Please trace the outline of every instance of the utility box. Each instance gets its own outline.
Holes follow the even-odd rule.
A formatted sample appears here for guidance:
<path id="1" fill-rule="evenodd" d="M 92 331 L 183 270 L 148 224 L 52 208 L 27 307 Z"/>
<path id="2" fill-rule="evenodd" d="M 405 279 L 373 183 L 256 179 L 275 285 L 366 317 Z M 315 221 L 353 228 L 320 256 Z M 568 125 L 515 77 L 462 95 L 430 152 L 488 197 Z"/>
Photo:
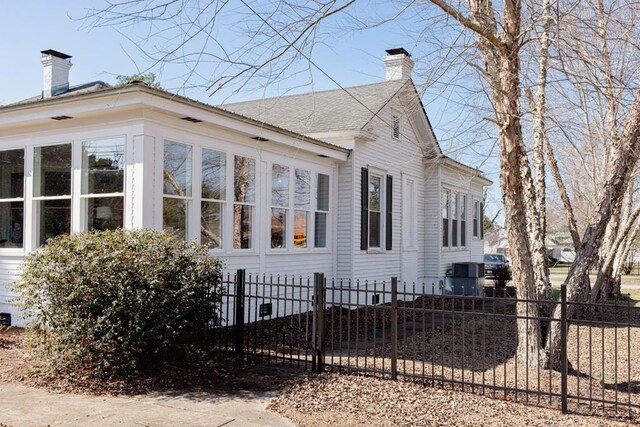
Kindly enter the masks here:
<path id="1" fill-rule="evenodd" d="M 464 278 L 482 278 L 485 276 L 484 267 L 484 263 L 470 262 L 465 262 L 461 263 L 453 263 L 452 269 L 453 277 Z"/>

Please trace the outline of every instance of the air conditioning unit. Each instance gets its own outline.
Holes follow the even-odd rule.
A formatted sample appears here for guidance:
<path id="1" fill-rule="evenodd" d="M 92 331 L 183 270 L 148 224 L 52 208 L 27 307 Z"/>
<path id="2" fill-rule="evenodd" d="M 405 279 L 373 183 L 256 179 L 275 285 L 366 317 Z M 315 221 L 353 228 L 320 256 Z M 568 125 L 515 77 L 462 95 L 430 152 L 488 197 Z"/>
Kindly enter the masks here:
<path id="1" fill-rule="evenodd" d="M 453 263 L 453 278 L 480 278 L 485 276 L 484 269 L 484 263 L 468 262 L 462 263 Z"/>
<path id="2" fill-rule="evenodd" d="M 470 296 L 484 296 L 484 278 L 475 278 L 451 277 L 452 285 L 452 291 L 453 295 Z"/>

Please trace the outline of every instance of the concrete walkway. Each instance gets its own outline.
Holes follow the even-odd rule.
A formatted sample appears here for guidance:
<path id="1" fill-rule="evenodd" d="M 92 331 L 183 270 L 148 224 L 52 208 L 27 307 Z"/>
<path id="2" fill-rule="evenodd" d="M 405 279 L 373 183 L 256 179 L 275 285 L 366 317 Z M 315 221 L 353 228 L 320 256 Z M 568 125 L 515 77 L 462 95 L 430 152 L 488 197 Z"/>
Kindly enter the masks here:
<path id="1" fill-rule="evenodd" d="M 214 426 L 294 426 L 290 421 L 266 410 L 267 405 L 277 392 L 273 391 L 220 393 L 190 392 L 154 393 L 141 396 L 115 397 L 66 394 L 56 394 L 14 383 L 0 383 L 0 425 L 5 424 L 13 427 L 60 426 Z"/>

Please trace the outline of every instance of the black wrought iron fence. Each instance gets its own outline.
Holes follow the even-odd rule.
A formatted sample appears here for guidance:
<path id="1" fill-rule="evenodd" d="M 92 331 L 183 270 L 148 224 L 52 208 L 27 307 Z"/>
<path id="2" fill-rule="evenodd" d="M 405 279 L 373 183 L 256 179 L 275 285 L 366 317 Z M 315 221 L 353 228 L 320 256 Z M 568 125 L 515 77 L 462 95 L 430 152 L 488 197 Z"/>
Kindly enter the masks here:
<path id="1" fill-rule="evenodd" d="M 221 310 L 222 326 L 216 330 L 217 346 L 221 349 L 251 354 L 267 363 L 280 363 L 319 371 L 340 370 L 359 372 L 394 379 L 417 381 L 431 385 L 567 410 L 637 418 L 640 410 L 640 309 L 628 298 L 605 304 L 585 301 L 567 302 L 564 286 L 558 301 L 517 300 L 512 289 L 503 290 L 487 287 L 484 296 L 441 295 L 438 286 L 399 283 L 395 278 L 385 281 L 326 280 L 320 272 L 311 277 L 247 276 L 242 270 L 224 280 L 226 293 Z M 517 356 L 518 325 L 528 331 L 535 323 L 544 333 L 553 324 L 558 324 L 562 333 L 558 353 L 549 356 L 562 362 L 554 369 L 546 369 L 538 355 Z M 559 303 L 563 316 L 555 319 L 548 314 Z M 547 314 L 536 316 L 534 307 L 546 307 Z"/>

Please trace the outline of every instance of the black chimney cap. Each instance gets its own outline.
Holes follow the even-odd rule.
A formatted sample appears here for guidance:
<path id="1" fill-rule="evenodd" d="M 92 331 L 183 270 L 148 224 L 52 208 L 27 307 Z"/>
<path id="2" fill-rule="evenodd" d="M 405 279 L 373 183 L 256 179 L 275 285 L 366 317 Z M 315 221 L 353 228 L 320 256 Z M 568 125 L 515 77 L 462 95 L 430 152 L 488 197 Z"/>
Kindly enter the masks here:
<path id="1" fill-rule="evenodd" d="M 72 57 L 73 56 L 68 55 L 58 51 L 50 49 L 46 50 L 41 51 L 41 53 L 45 55 L 49 55 L 57 57 L 63 59 L 68 59 Z"/>
<path id="2" fill-rule="evenodd" d="M 394 49 L 390 49 L 386 50 L 386 53 L 390 55 L 394 55 L 403 54 L 408 57 L 411 57 L 411 55 L 408 51 L 403 48 L 392 48 Z"/>

